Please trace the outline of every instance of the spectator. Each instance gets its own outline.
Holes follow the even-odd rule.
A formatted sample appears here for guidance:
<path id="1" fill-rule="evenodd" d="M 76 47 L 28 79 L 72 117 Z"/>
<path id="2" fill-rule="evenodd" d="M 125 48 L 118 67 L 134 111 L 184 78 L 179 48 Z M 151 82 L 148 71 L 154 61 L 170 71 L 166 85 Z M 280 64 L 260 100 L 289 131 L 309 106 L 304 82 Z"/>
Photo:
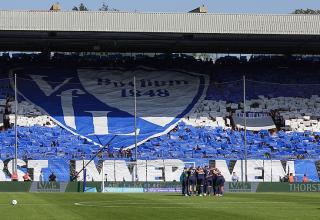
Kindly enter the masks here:
<path id="1" fill-rule="evenodd" d="M 308 178 L 306 174 L 304 174 L 302 181 L 304 183 L 305 183 L 309 182 Z"/>
<path id="2" fill-rule="evenodd" d="M 24 182 L 28 182 L 31 181 L 31 177 L 30 177 L 28 172 L 26 172 L 23 177 Z"/>
<path id="3" fill-rule="evenodd" d="M 40 182 L 44 182 L 44 174 L 42 170 L 40 172 L 40 177 L 39 175 Z"/>
<path id="4" fill-rule="evenodd" d="M 77 171 L 73 171 L 72 174 L 72 176 L 71 180 L 73 181 L 77 181 L 77 180 L 79 177 L 79 172 Z"/>
<path id="5" fill-rule="evenodd" d="M 14 181 L 18 181 L 18 176 L 17 172 L 13 172 L 11 176 L 11 180 Z"/>
<path id="6" fill-rule="evenodd" d="M 52 172 L 50 176 L 49 177 L 49 182 L 56 182 L 56 175 Z"/>
<path id="7" fill-rule="evenodd" d="M 294 178 L 293 173 L 290 173 L 289 178 L 289 183 L 294 183 Z"/>
<path id="8" fill-rule="evenodd" d="M 239 181 L 239 177 L 237 176 L 236 172 L 233 172 L 232 178 L 232 182 L 238 182 Z"/>

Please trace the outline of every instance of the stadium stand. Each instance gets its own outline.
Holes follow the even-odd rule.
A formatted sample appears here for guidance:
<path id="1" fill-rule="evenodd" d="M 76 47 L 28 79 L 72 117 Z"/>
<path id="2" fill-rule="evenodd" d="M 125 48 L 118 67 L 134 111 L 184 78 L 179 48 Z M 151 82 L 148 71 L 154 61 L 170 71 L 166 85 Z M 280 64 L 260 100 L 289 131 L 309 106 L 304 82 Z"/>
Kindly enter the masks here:
<path id="1" fill-rule="evenodd" d="M 242 93 L 243 87 L 241 79 L 243 72 L 247 77 L 247 97 L 246 106 L 248 121 L 247 141 L 249 158 L 264 159 L 319 159 L 320 147 L 320 121 L 319 110 L 320 106 L 319 69 L 319 63 L 312 59 L 272 57 L 253 57 L 248 61 L 225 57 L 215 62 L 211 60 L 197 60 L 185 55 L 159 55 L 152 58 L 142 55 L 134 57 L 128 57 L 118 54 L 105 57 L 89 55 L 82 56 L 55 54 L 51 60 L 45 62 L 40 55 L 13 54 L 12 59 L 5 54 L 0 59 L 1 63 L 6 70 L 27 63 L 33 65 L 37 64 L 54 66 L 58 63 L 66 67 L 73 66 L 77 68 L 86 67 L 111 67 L 131 69 L 141 65 L 159 69 L 181 69 L 191 72 L 199 72 L 211 78 L 205 98 L 168 133 L 151 139 L 140 145 L 138 151 L 139 159 L 180 158 L 196 158 L 239 159 L 243 158 L 243 97 Z M 26 101 L 23 97 L 19 97 L 18 123 L 19 141 L 19 158 L 32 159 L 89 159 L 100 149 L 99 145 L 93 143 L 82 137 L 74 135 L 60 126 L 48 115 L 42 113 L 37 107 Z M 13 92 L 7 79 L 1 83 L 1 97 L 0 104 L 3 117 L 0 150 L 2 160 L 13 156 L 14 134 L 12 127 L 14 123 L 14 108 L 12 96 Z M 132 152 L 125 145 L 117 148 L 110 147 L 108 151 L 101 154 L 97 158 L 123 158 L 132 159 Z"/>

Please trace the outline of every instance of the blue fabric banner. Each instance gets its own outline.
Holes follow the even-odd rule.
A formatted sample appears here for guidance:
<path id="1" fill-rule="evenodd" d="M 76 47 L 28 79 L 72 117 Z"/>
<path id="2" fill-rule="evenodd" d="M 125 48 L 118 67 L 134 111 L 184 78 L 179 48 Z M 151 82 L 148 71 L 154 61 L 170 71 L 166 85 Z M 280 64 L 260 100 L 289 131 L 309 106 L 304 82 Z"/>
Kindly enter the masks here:
<path id="1" fill-rule="evenodd" d="M 18 74 L 18 93 L 37 106 L 50 116 L 60 125 L 73 133 L 91 140 L 100 145 L 105 145 L 112 137 L 117 136 L 111 144 L 113 148 L 130 147 L 134 146 L 135 141 L 134 120 L 134 103 L 133 77 L 136 76 L 137 103 L 137 119 L 138 145 L 151 138 L 162 135 L 174 128 L 181 118 L 191 111 L 198 102 L 204 98 L 208 83 L 207 77 L 203 75 L 176 71 L 150 69 L 145 67 L 141 67 L 129 70 L 119 69 L 83 69 L 41 67 L 37 68 L 27 68 L 17 69 L 12 72 Z"/>

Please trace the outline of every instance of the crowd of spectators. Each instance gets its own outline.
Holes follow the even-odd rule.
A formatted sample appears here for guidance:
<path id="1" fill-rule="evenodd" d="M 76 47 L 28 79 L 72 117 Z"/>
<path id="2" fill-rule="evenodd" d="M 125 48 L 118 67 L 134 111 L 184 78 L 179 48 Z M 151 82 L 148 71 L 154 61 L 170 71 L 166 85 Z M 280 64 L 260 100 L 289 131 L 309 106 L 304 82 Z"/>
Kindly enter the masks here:
<path id="1" fill-rule="evenodd" d="M 243 157 L 243 130 L 236 128 L 232 120 L 232 115 L 240 115 L 243 108 L 242 97 L 242 75 L 246 75 L 247 79 L 248 101 L 258 100 L 261 95 L 266 99 L 261 99 L 278 106 L 274 100 L 282 96 L 288 96 L 294 98 L 304 98 L 306 103 L 314 95 L 320 95 L 319 85 L 314 85 L 320 83 L 320 62 L 308 58 L 304 59 L 300 57 L 280 57 L 253 56 L 249 60 L 228 56 L 216 60 L 208 59 L 204 60 L 196 59 L 189 55 L 177 54 L 161 54 L 150 57 L 143 54 L 132 56 L 117 54 L 110 54 L 106 56 L 96 55 L 88 55 L 80 56 L 75 54 L 67 55 L 58 53 L 50 57 L 39 54 L 15 54 L 11 56 L 4 54 L 0 57 L 0 64 L 3 68 L 2 75 L 6 78 L 4 74 L 6 69 L 26 65 L 34 65 L 65 66 L 69 68 L 94 67 L 120 67 L 126 69 L 132 69 L 139 65 L 162 69 L 179 69 L 189 72 L 196 72 L 210 76 L 210 83 L 205 99 L 211 101 L 213 106 L 218 106 L 217 109 L 198 108 L 197 112 L 187 115 L 185 119 L 167 135 L 152 139 L 139 147 L 139 158 L 239 158 Z M 292 126 L 285 130 L 281 127 L 286 127 L 286 112 L 291 112 L 294 108 L 269 108 L 266 104 L 258 106 L 252 101 L 249 107 L 252 112 L 271 115 L 277 127 L 274 131 L 264 131 L 248 132 L 248 144 L 251 158 L 293 158 L 297 159 L 314 158 L 319 155 L 319 133 L 304 128 L 294 131 Z M 21 158 L 41 158 L 62 157 L 70 159 L 79 158 L 89 158 L 97 152 L 98 147 L 79 138 L 59 128 L 48 126 L 52 124 L 45 124 L 24 126 L 19 129 L 19 134 L 21 150 Z M 9 117 L 15 112 L 12 108 L 13 95 L 12 88 L 4 86 L 7 90 L 3 110 L 3 124 L 2 129 L 4 133 L 1 139 L 1 158 L 5 158 L 11 155 L 12 137 L 12 126 L 14 122 Z M 132 159 L 133 155 L 132 151 L 124 147 L 99 155 L 99 158 L 123 158 Z M 189 124 L 194 118 L 206 121 L 198 126 L 196 120 Z M 303 124 L 308 124 L 307 120 L 303 118 Z M 295 105 L 295 111 L 301 111 Z M 302 113 L 300 117 L 309 116 Z M 294 114 L 290 119 L 296 119 Z M 301 124 L 301 121 L 294 121 Z"/>

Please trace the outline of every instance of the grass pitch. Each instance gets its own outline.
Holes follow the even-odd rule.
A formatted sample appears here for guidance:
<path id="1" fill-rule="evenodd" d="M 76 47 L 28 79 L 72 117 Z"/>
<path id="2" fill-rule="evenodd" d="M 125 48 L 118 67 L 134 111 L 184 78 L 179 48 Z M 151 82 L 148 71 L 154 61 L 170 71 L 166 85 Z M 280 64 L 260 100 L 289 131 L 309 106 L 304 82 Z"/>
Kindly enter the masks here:
<path id="1" fill-rule="evenodd" d="M 34 220 L 53 219 L 78 220 L 85 219 L 94 220 L 98 219 L 119 220 L 177 220 L 181 219 L 185 220 L 194 219 L 198 220 L 205 219 L 222 219 L 226 220 L 233 219 L 273 219 L 271 220 L 280 219 L 320 219 L 320 193 L 231 193 L 227 194 L 223 197 L 185 197 L 174 194 L 156 194 L 150 193 L 142 194 L 76 193 L 0 193 L 0 220 L 6 219 L 11 220 L 17 219 L 21 220 L 26 219 Z M 15 198 L 19 203 L 13 207 L 10 203 Z"/>

